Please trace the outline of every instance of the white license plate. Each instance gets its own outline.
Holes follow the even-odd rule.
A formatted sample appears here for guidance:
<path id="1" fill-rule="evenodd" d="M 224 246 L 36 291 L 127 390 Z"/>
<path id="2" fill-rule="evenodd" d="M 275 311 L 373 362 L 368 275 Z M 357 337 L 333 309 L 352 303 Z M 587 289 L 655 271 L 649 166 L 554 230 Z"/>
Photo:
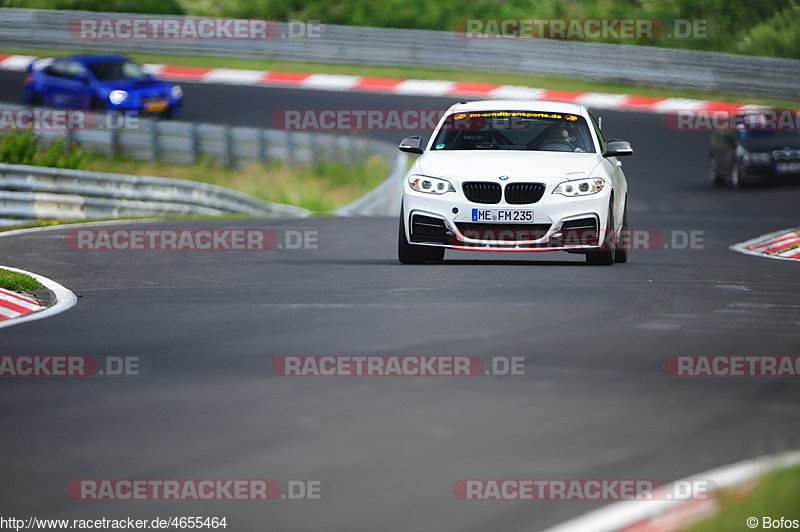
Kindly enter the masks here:
<path id="1" fill-rule="evenodd" d="M 782 162 L 775 164 L 775 171 L 778 173 L 800 173 L 800 162 Z"/>
<path id="2" fill-rule="evenodd" d="M 481 209 L 473 208 L 471 219 L 474 222 L 503 222 L 532 223 L 534 220 L 532 210 L 514 209 Z"/>

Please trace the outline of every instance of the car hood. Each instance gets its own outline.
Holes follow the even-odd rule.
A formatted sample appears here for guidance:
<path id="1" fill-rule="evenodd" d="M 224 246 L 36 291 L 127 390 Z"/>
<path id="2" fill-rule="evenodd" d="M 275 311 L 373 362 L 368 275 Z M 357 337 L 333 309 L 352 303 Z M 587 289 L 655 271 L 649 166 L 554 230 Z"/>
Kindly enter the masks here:
<path id="1" fill-rule="evenodd" d="M 151 79 L 146 80 L 115 80 L 99 82 L 100 86 L 108 90 L 122 90 L 135 93 L 140 92 L 152 92 L 167 93 L 171 90 L 172 84 L 161 80 Z"/>
<path id="2" fill-rule="evenodd" d="M 434 177 L 442 177 L 457 181 L 480 179 L 496 180 L 501 176 L 508 176 L 509 181 L 529 180 L 534 179 L 540 182 L 553 182 L 590 177 L 592 172 L 602 161 L 602 156 L 595 153 L 552 152 L 532 151 L 480 151 L 454 150 L 445 152 L 429 151 L 422 155 L 415 165 L 415 171 Z"/>

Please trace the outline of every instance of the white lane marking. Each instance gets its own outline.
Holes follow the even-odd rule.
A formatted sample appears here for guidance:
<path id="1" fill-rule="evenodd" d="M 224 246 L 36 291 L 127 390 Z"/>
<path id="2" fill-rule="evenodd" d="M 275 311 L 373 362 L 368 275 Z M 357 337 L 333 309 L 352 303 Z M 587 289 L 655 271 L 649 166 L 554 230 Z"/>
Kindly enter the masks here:
<path id="1" fill-rule="evenodd" d="M 13 55 L 0 62 L 0 69 L 4 70 L 19 71 L 26 71 L 30 63 L 38 58 L 34 56 Z"/>
<path id="2" fill-rule="evenodd" d="M 398 94 L 415 95 L 424 95 L 437 96 L 446 95 L 456 84 L 456 82 L 435 80 L 412 80 L 405 80 L 395 86 L 394 93 Z"/>
<path id="3" fill-rule="evenodd" d="M 685 110 L 696 110 L 709 104 L 710 102 L 701 100 L 673 98 L 668 98 L 654 104 L 653 107 L 656 112 L 665 113 L 672 111 Z"/>
<path id="4" fill-rule="evenodd" d="M 353 88 L 362 78 L 357 76 L 317 74 L 312 74 L 302 81 L 301 85 L 305 88 L 328 90 L 348 90 Z"/>
<path id="5" fill-rule="evenodd" d="M 488 97 L 495 99 L 529 99 L 536 100 L 540 98 L 543 94 L 547 92 L 545 89 L 534 88 L 522 86 L 509 85 L 505 85 L 492 90 L 488 93 Z"/>
<path id="6" fill-rule="evenodd" d="M 238 85 L 236 84 L 251 85 L 257 83 L 267 74 L 265 71 L 216 68 L 204 76 L 201 81 L 205 83 L 212 83 L 229 84 Z"/>
<path id="7" fill-rule="evenodd" d="M 622 103 L 628 98 L 628 95 L 622 94 L 595 93 L 589 92 L 581 95 L 575 100 L 576 102 L 591 108 L 606 109 L 616 109 L 622 107 Z"/>

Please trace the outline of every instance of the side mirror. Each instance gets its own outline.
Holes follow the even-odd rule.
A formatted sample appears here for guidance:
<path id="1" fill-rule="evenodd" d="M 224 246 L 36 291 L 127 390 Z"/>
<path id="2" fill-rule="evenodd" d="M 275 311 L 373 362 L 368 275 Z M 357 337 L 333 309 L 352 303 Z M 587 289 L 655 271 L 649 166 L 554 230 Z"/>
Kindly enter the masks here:
<path id="1" fill-rule="evenodd" d="M 609 139 L 606 144 L 606 150 L 603 156 L 606 157 L 611 157 L 628 156 L 633 154 L 633 150 L 629 142 L 621 139 Z"/>
<path id="2" fill-rule="evenodd" d="M 410 136 L 405 138 L 400 142 L 399 146 L 399 150 L 405 152 L 417 154 L 422 154 L 423 152 L 422 148 L 420 147 L 421 139 L 419 136 Z"/>

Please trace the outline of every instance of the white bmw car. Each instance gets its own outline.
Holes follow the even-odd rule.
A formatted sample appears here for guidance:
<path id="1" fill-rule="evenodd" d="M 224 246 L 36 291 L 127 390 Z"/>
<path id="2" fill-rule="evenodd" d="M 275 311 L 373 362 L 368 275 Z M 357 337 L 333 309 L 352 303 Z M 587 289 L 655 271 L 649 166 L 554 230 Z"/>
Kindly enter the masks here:
<path id="1" fill-rule="evenodd" d="M 474 251 L 512 252 L 564 251 L 585 254 L 588 264 L 606 265 L 627 261 L 627 250 L 619 242 L 626 229 L 627 183 L 618 157 L 633 154 L 629 142 L 616 139 L 604 140 L 599 126 L 584 106 L 557 102 L 492 100 L 460 103 L 452 106 L 443 116 L 425 147 L 421 146 L 420 137 L 406 137 L 399 146 L 401 151 L 420 154 L 404 178 L 399 231 L 398 253 L 400 262 L 410 264 L 442 261 L 446 249 Z"/>

